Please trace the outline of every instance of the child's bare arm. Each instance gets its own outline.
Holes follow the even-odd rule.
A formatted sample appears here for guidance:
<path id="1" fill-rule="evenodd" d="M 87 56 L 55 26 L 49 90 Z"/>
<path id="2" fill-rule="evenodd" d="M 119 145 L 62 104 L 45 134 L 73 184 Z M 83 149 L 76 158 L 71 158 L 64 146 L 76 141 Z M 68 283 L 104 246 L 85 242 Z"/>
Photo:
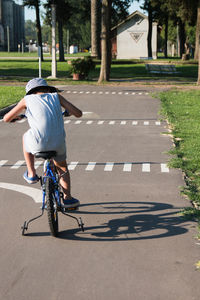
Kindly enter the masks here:
<path id="1" fill-rule="evenodd" d="M 63 107 L 68 111 L 70 115 L 74 115 L 75 117 L 80 118 L 82 115 L 82 111 L 78 109 L 78 108 L 68 101 L 61 95 L 59 94 L 60 103 L 62 107 Z"/>
<path id="2" fill-rule="evenodd" d="M 5 114 L 3 119 L 5 122 L 9 122 L 16 118 L 25 108 L 26 110 L 26 105 L 24 97 L 15 107 L 6 114 Z"/>

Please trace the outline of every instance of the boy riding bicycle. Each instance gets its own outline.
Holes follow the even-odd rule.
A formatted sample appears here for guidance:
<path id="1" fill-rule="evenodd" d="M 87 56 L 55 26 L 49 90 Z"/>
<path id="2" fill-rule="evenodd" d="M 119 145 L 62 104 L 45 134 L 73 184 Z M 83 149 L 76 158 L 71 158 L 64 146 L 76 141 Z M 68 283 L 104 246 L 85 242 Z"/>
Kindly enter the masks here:
<path id="1" fill-rule="evenodd" d="M 36 183 L 38 179 L 34 165 L 34 154 L 38 152 L 47 151 L 56 151 L 56 155 L 53 159 L 59 175 L 60 177 L 60 183 L 62 187 L 64 196 L 63 205 L 66 208 L 74 208 L 79 206 L 80 202 L 71 196 L 70 183 L 70 177 L 67 165 L 66 158 L 65 132 L 61 106 L 66 109 L 69 115 L 73 115 L 78 118 L 82 116 L 82 112 L 76 107 L 65 99 L 62 95 L 58 94 L 56 88 L 48 85 L 44 79 L 40 78 L 34 78 L 27 83 L 26 88 L 26 96 L 10 111 L 4 116 L 4 122 L 9 122 L 20 117 L 17 116 L 26 108 L 26 114 L 30 128 L 23 136 L 23 149 L 25 161 L 26 161 L 27 169 L 23 176 L 26 181 L 30 184 Z"/>

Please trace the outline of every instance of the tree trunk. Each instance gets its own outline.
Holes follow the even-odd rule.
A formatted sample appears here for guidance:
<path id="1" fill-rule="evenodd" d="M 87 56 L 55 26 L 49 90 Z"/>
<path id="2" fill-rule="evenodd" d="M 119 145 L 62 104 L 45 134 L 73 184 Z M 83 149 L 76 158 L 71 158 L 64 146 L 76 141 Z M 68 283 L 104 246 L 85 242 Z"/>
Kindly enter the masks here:
<path id="1" fill-rule="evenodd" d="M 64 54 L 63 39 L 63 25 L 61 20 L 58 20 L 58 28 L 59 44 L 59 61 L 61 62 L 65 61 Z"/>
<path id="2" fill-rule="evenodd" d="M 195 52 L 194 59 L 198 60 L 199 58 L 199 46 L 200 40 L 199 42 L 200 32 L 200 0 L 198 0 L 197 15 L 196 30 L 196 37 L 195 48 Z"/>
<path id="3" fill-rule="evenodd" d="M 180 55 L 181 59 L 182 57 L 185 52 L 185 46 L 186 38 L 185 29 L 185 25 L 181 20 L 180 22 Z"/>
<path id="4" fill-rule="evenodd" d="M 99 83 L 103 81 L 109 81 L 110 76 L 111 56 L 111 50 L 110 31 L 110 16 L 112 0 L 102 0 L 102 21 L 101 40 L 101 67 L 99 79 L 98 81 Z"/>
<path id="5" fill-rule="evenodd" d="M 148 51 L 148 57 L 151 58 L 152 58 L 152 22 L 153 24 L 152 15 L 152 10 L 151 3 L 149 3 L 148 8 L 148 22 L 149 26 L 148 31 L 147 43 Z"/>
<path id="6" fill-rule="evenodd" d="M 99 0 L 91 0 L 91 56 L 93 57 L 100 58 L 100 27 L 100 16 L 99 18 L 100 12 L 100 6 L 101 4 Z"/>
<path id="7" fill-rule="evenodd" d="M 41 26 L 40 21 L 39 8 L 39 4 L 37 0 L 36 3 L 35 7 L 36 11 L 36 30 L 37 32 L 38 46 L 42 47 L 41 48 L 41 59 L 43 62 L 43 55 L 42 40 Z"/>
<path id="8" fill-rule="evenodd" d="M 167 41 L 168 43 L 168 14 L 165 19 L 165 39 L 164 44 L 165 42 L 164 47 L 164 57 L 167 58 L 168 56 Z"/>

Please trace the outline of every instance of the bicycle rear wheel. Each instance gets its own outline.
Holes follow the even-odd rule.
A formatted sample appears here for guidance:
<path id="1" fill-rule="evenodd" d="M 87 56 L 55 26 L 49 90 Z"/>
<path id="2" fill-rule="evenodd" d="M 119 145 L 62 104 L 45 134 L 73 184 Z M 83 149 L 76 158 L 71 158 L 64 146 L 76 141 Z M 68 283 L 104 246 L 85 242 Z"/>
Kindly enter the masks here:
<path id="1" fill-rule="evenodd" d="M 50 231 L 52 236 L 57 236 L 58 234 L 58 217 L 57 204 L 55 199 L 54 188 L 53 182 L 51 178 L 47 177 L 46 180 L 45 184 L 46 198 L 47 211 L 49 227 L 50 227 Z"/>

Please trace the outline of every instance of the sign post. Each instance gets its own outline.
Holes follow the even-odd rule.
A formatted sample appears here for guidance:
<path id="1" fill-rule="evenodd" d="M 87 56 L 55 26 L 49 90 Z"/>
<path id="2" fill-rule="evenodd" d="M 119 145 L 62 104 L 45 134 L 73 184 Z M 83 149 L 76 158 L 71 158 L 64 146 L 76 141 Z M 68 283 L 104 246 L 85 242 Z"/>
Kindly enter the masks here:
<path id="1" fill-rule="evenodd" d="M 41 48 L 42 47 L 38 46 L 38 51 L 39 65 L 39 78 L 43 77 L 41 75 Z"/>
<path id="2" fill-rule="evenodd" d="M 52 70 L 51 78 L 56 78 L 56 5 L 54 4 L 52 4 L 52 34 L 52 66 L 51 70 Z"/>

